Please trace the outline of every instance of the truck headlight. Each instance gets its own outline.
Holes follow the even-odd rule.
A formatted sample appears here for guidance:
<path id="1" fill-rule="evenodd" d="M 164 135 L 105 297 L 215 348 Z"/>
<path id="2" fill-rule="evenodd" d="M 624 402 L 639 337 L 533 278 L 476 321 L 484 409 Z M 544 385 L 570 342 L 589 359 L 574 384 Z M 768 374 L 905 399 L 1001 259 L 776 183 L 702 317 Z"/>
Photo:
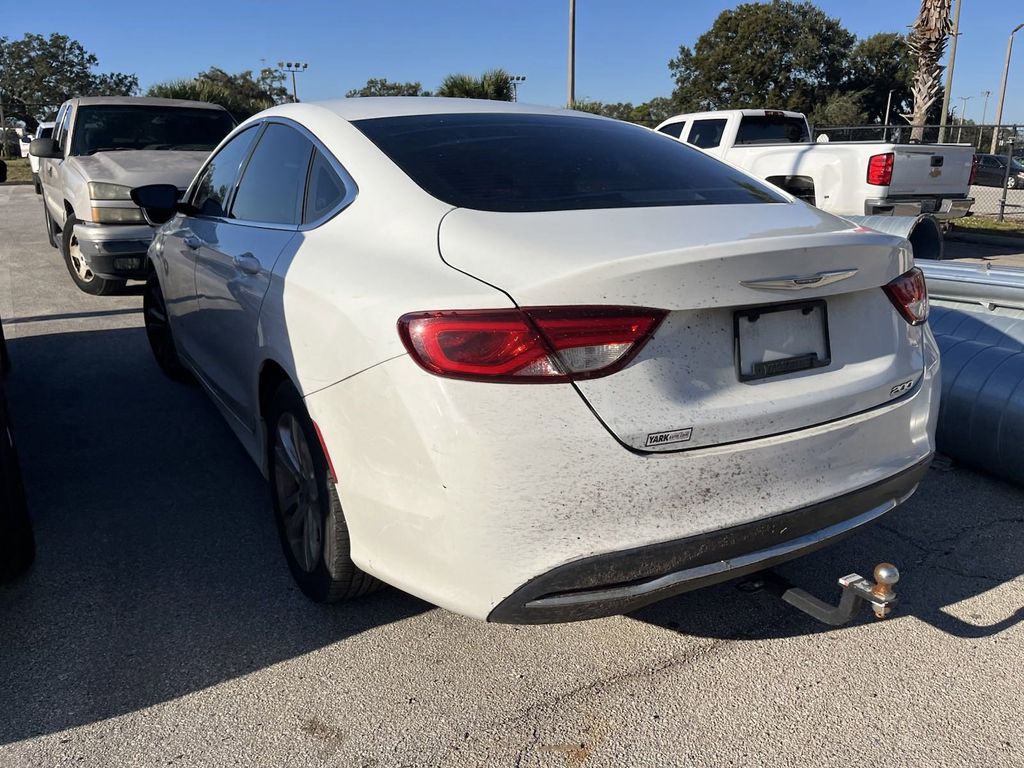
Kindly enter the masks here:
<path id="1" fill-rule="evenodd" d="M 141 209 L 133 208 L 93 207 L 91 210 L 92 216 L 92 220 L 97 223 L 106 224 L 146 223 Z"/>
<path id="2" fill-rule="evenodd" d="M 100 182 L 88 182 L 89 197 L 94 200 L 130 200 L 131 187 L 126 186 Z"/>

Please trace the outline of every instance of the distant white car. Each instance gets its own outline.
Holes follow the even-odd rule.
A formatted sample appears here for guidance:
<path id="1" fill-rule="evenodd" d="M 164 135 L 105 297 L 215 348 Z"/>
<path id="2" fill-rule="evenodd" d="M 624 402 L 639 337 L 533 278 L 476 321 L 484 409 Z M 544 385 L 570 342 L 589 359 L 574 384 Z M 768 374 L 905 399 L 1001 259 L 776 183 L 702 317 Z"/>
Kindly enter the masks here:
<path id="1" fill-rule="evenodd" d="M 286 558 L 301 589 L 316 601 L 353 597 L 384 581 L 453 611 L 498 622 L 539 623 L 608 615 L 796 557 L 882 516 L 914 492 L 933 452 L 939 363 L 927 316 L 926 287 L 904 240 L 850 226 L 686 145 L 642 128 L 591 115 L 505 103 L 421 98 L 363 99 L 278 106 L 243 123 L 217 148 L 179 203 L 173 185 L 135 188 L 133 198 L 153 221 L 166 221 L 153 240 L 144 306 L 146 329 L 158 364 L 172 377 L 196 376 L 268 479 Z"/>
<path id="2" fill-rule="evenodd" d="M 28 153 L 34 188 L 37 195 L 42 195 L 42 189 L 39 174 L 40 158 Z M 43 138 L 51 138 L 55 122 L 39 122 L 36 132 L 32 135 L 32 139 Z"/>

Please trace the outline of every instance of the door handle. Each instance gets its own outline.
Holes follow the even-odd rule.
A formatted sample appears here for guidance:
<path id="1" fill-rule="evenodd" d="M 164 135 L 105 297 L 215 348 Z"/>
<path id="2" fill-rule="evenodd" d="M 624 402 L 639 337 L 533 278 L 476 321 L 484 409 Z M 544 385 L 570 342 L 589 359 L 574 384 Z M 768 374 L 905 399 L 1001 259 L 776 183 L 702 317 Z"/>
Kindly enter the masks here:
<path id="1" fill-rule="evenodd" d="M 190 234 L 183 237 L 183 241 L 185 245 L 189 248 L 194 250 L 199 248 L 202 244 L 202 240 L 194 235 Z"/>
<path id="2" fill-rule="evenodd" d="M 260 273 L 261 269 L 261 265 L 259 261 L 252 253 L 247 252 L 233 257 L 233 263 L 236 268 L 247 274 L 254 275 Z"/>

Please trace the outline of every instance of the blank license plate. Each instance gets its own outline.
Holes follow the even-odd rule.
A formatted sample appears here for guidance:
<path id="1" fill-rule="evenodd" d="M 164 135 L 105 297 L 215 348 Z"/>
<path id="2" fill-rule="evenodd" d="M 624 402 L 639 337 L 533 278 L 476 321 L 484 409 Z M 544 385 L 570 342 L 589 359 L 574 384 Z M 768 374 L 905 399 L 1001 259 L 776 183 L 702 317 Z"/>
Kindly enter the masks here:
<path id="1" fill-rule="evenodd" d="M 830 355 L 826 302 L 822 300 L 801 303 L 741 310 L 734 313 L 735 347 L 739 381 L 751 381 L 829 365 Z"/>

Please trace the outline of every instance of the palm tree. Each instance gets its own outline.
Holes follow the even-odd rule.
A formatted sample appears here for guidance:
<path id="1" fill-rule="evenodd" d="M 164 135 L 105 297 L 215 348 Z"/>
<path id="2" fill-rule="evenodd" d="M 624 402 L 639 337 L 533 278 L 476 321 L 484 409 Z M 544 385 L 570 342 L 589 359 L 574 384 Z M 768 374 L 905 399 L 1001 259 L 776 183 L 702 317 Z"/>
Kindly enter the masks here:
<path id="1" fill-rule="evenodd" d="M 942 67 L 939 63 L 944 54 L 947 39 L 951 31 L 951 0 L 921 0 L 920 11 L 908 37 L 908 44 L 916 60 L 916 70 L 912 86 L 913 102 L 913 115 L 905 115 L 913 126 L 911 140 L 922 141 L 928 112 L 938 98 L 942 88 L 941 83 Z"/>
<path id="2" fill-rule="evenodd" d="M 446 77 L 435 94 L 444 97 L 469 98 L 508 101 L 512 101 L 514 94 L 510 75 L 501 68 L 487 71 L 479 78 L 466 74 L 451 74 Z"/>

